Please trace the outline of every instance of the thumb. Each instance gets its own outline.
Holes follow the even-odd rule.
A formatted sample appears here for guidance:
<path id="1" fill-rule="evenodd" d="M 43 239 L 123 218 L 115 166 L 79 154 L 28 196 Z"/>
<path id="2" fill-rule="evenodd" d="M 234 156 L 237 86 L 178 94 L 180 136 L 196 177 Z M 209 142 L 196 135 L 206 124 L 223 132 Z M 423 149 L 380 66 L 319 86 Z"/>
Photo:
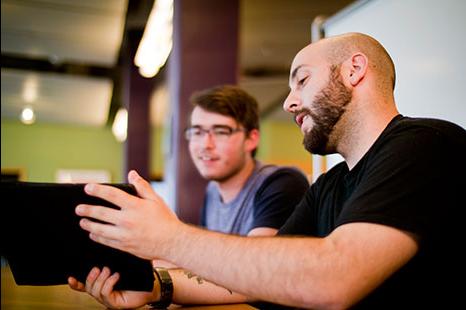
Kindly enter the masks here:
<path id="1" fill-rule="evenodd" d="M 161 199 L 155 192 L 150 184 L 139 175 L 135 170 L 131 170 L 128 174 L 128 179 L 130 183 L 131 184 L 135 186 L 138 196 L 144 199 L 152 200 L 156 200 Z"/>

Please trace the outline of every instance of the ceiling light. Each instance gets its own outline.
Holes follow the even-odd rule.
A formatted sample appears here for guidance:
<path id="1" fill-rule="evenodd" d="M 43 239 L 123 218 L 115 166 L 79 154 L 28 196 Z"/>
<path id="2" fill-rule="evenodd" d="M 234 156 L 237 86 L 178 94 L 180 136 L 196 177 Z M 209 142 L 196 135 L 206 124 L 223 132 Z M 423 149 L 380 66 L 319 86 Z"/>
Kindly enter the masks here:
<path id="1" fill-rule="evenodd" d="M 135 65 L 139 67 L 140 74 L 145 77 L 150 78 L 157 74 L 166 61 L 172 48 L 173 16 L 173 0 L 157 0 L 151 12 L 134 60 Z"/>
<path id="2" fill-rule="evenodd" d="M 29 125 L 34 123 L 36 118 L 35 115 L 33 108 L 29 106 L 26 106 L 22 111 L 20 116 L 20 120 L 25 124 Z"/>
<path id="3" fill-rule="evenodd" d="M 128 111 L 124 108 L 120 108 L 117 113 L 115 117 L 114 122 L 112 126 L 112 131 L 115 137 L 119 142 L 123 142 L 126 140 L 127 136 L 127 129 L 128 115 Z"/>
<path id="4" fill-rule="evenodd" d="M 25 102 L 29 104 L 37 100 L 38 94 L 38 78 L 36 74 L 28 74 L 25 79 L 23 85 L 22 93 L 22 97 Z"/>

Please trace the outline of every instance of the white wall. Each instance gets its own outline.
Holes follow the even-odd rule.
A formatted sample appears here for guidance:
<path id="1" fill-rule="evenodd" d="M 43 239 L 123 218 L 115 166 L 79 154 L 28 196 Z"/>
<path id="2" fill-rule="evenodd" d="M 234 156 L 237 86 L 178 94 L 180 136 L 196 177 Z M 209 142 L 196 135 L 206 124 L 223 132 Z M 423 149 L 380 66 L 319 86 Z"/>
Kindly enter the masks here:
<path id="1" fill-rule="evenodd" d="M 394 60 L 397 73 L 397 83 L 395 91 L 395 98 L 399 109 L 402 114 L 409 116 L 422 116 L 440 118 L 452 121 L 466 128 L 466 102 L 465 98 L 466 78 L 466 1 L 462 0 L 373 0 L 356 2 L 354 6 L 337 14 L 326 21 L 323 26 L 326 36 L 355 31 L 369 34 L 382 43 Z"/>
<path id="2" fill-rule="evenodd" d="M 322 26 L 326 37 L 347 32 L 361 32 L 373 36 L 385 47 L 395 62 L 397 77 L 395 92 L 395 98 L 399 110 L 402 115 L 440 118 L 454 122 L 466 129 L 466 102 L 465 98 L 466 82 L 466 0 L 361 0 L 326 20 Z M 344 159 L 339 154 L 327 156 L 327 170 Z"/>

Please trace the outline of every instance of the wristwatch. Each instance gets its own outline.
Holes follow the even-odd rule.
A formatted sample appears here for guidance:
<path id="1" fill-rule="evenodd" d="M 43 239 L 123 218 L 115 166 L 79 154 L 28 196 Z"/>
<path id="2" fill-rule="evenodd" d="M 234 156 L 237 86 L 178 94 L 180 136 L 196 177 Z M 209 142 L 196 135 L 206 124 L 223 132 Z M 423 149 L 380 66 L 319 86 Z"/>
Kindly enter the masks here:
<path id="1" fill-rule="evenodd" d="M 172 303 L 173 291 L 173 283 L 170 275 L 167 269 L 158 267 L 154 267 L 154 274 L 158 280 L 160 284 L 160 300 L 156 302 L 149 303 L 148 305 L 155 309 L 165 309 Z"/>

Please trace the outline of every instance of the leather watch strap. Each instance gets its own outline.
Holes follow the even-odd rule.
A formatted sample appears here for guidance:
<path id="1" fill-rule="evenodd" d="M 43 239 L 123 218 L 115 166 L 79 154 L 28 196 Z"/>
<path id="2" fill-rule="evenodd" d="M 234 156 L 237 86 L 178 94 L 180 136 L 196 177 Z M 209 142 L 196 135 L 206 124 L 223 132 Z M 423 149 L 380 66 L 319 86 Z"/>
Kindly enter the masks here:
<path id="1" fill-rule="evenodd" d="M 148 305 L 155 309 L 165 309 L 172 303 L 173 291 L 173 283 L 170 275 L 167 269 L 163 268 L 155 267 L 154 270 L 154 274 L 157 278 L 160 284 L 160 300 L 156 302 L 149 303 Z"/>

